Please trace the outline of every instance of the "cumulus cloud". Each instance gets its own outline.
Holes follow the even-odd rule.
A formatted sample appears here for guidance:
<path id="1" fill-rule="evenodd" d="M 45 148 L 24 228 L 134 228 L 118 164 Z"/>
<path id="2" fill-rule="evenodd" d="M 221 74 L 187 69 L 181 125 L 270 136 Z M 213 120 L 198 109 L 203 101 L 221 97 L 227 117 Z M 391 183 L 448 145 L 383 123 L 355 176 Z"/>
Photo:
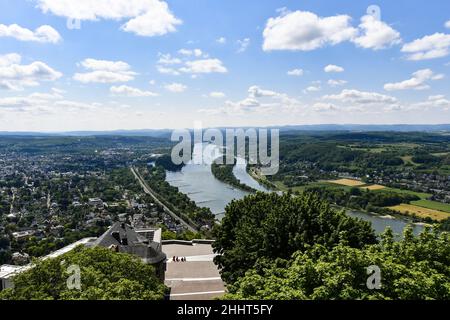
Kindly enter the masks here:
<path id="1" fill-rule="evenodd" d="M 329 45 L 335 45 L 353 38 L 357 34 L 357 30 L 351 26 L 351 17 L 347 15 L 340 15 L 322 18 L 311 12 L 303 11 L 297 11 L 293 12 L 282 12 L 280 16 L 268 20 L 263 33 L 264 40 L 263 47 L 264 51 L 280 50 L 311 51 Z"/>
<path id="2" fill-rule="evenodd" d="M 347 108 L 352 108 L 355 110 L 363 110 L 368 108 L 377 107 L 383 108 L 387 110 L 390 109 L 398 108 L 399 104 L 398 100 L 394 97 L 374 92 L 367 92 L 351 89 L 344 89 L 341 93 L 333 95 L 326 95 L 322 97 L 322 100 L 330 100 L 334 101 L 343 105 Z"/>
<path id="3" fill-rule="evenodd" d="M 217 59 L 199 59 L 201 60 L 186 61 L 185 66 L 179 69 L 181 72 L 188 73 L 198 74 L 205 73 L 227 73 L 227 68 L 223 64 L 221 60 Z"/>
<path id="4" fill-rule="evenodd" d="M 415 61 L 426 60 L 444 57 L 449 55 L 450 51 L 450 34 L 436 33 L 413 41 L 404 45 L 401 51 L 407 54 L 407 59 Z"/>
<path id="5" fill-rule="evenodd" d="M 211 114 L 217 114 L 240 115 L 251 112 L 266 113 L 276 113 L 282 111 L 287 111 L 291 112 L 301 107 L 300 102 L 295 99 L 290 97 L 286 94 L 277 92 L 272 90 L 263 89 L 255 85 L 250 87 L 247 92 L 247 97 L 238 101 L 226 101 L 223 107 L 211 109 L 201 109 L 200 112 Z"/>
<path id="6" fill-rule="evenodd" d="M 335 104 L 320 102 L 316 102 L 318 103 L 313 104 L 312 108 L 314 112 L 315 111 L 320 113 L 323 112 L 333 112 L 338 110 L 340 108 L 334 105 Z"/>
<path id="7" fill-rule="evenodd" d="M 209 95 L 209 97 L 213 98 L 217 98 L 219 99 L 224 98 L 226 97 L 225 93 L 221 92 L 211 92 Z"/>
<path id="8" fill-rule="evenodd" d="M 171 92 L 177 93 L 181 93 L 187 90 L 187 86 L 179 83 L 172 83 L 170 84 L 165 85 L 165 89 Z"/>
<path id="9" fill-rule="evenodd" d="M 160 57 L 158 61 L 158 64 L 165 65 L 170 65 L 181 64 L 182 62 L 182 60 L 181 59 L 172 57 L 170 54 L 159 54 Z"/>
<path id="10" fill-rule="evenodd" d="M 0 37 L 11 37 L 21 41 L 28 41 L 44 43 L 57 43 L 62 40 L 61 36 L 55 29 L 48 25 L 44 25 L 39 27 L 33 31 L 15 24 L 8 25 L 0 24 Z"/>
<path id="11" fill-rule="evenodd" d="M 17 96 L 2 98 L 0 98 L 0 109 L 7 110 L 11 112 L 16 112 L 36 114 L 61 112 L 70 112 L 84 110 L 93 110 L 102 105 L 98 103 L 89 103 L 67 100 L 59 93 L 52 89 L 52 92 L 46 93 L 41 93 L 39 92 L 33 93 L 27 96 Z"/>
<path id="12" fill-rule="evenodd" d="M 110 92 L 117 96 L 136 97 L 153 97 L 158 96 L 158 94 L 150 91 L 144 91 L 140 89 L 124 85 L 120 86 L 113 86 L 110 88 Z"/>
<path id="13" fill-rule="evenodd" d="M 330 79 L 329 81 L 328 79 L 328 84 L 332 87 L 342 86 L 343 85 L 347 84 L 347 81 L 345 80 L 340 80 Z"/>
<path id="14" fill-rule="evenodd" d="M 287 75 L 292 76 L 302 76 L 304 74 L 304 70 L 302 69 L 294 69 L 289 71 L 288 70 Z"/>
<path id="15" fill-rule="evenodd" d="M 450 20 L 446 22 L 445 25 L 446 28 L 450 28 Z"/>
<path id="16" fill-rule="evenodd" d="M 263 47 L 264 51 L 280 50 L 303 51 L 309 51 L 333 45 L 348 41 L 355 43 L 359 47 L 377 50 L 384 49 L 393 45 L 401 43 L 401 38 L 400 33 L 384 22 L 370 15 L 366 15 L 361 18 L 361 22 L 357 28 L 353 27 L 351 22 L 352 18 L 347 15 L 339 15 L 327 17 L 320 17 L 314 13 L 306 11 L 298 11 L 290 12 L 285 8 L 279 12 L 279 16 L 268 20 L 263 33 L 264 40 Z"/>
<path id="17" fill-rule="evenodd" d="M 198 74 L 215 73 L 226 73 L 227 70 L 222 61 L 218 59 L 208 58 L 208 54 L 203 52 L 201 49 L 180 49 L 175 57 L 170 54 L 159 54 L 159 59 L 156 66 L 158 73 L 176 76 L 180 75 L 182 73 L 190 73 L 194 79 Z M 202 57 L 202 60 L 197 58 Z"/>
<path id="18" fill-rule="evenodd" d="M 407 110 L 422 111 L 429 111 L 435 109 L 443 110 L 444 111 L 450 111 L 450 100 L 449 100 L 444 96 L 446 95 L 435 95 L 433 96 L 429 96 L 427 100 L 425 101 L 414 103 L 406 107 Z"/>
<path id="19" fill-rule="evenodd" d="M 203 53 L 201 49 L 181 49 L 177 52 L 182 55 L 189 56 L 201 57 L 203 54 Z"/>
<path id="20" fill-rule="evenodd" d="M 73 77 L 74 80 L 84 83 L 106 83 L 127 82 L 133 80 L 137 73 L 131 71 L 130 65 L 125 62 L 121 61 L 113 61 L 92 59 L 90 58 L 82 61 L 80 65 L 90 72 L 82 73 L 76 73 Z"/>
<path id="21" fill-rule="evenodd" d="M 307 87 L 304 91 L 304 93 L 309 93 L 321 91 L 322 88 L 321 87 L 317 85 L 315 85 Z"/>
<path id="22" fill-rule="evenodd" d="M 125 19 L 129 20 L 121 26 L 122 31 L 131 32 L 140 36 L 158 36 L 176 31 L 176 26 L 182 23 L 170 10 L 166 2 L 158 0 L 80 0 L 76 1 L 70 0 L 37 0 L 39 8 L 45 13 L 51 13 L 58 16 L 74 19 L 83 20 L 96 21 L 101 19 L 121 21 Z"/>
<path id="23" fill-rule="evenodd" d="M 360 34 L 355 38 L 352 41 L 357 45 L 364 48 L 377 50 L 384 49 L 393 45 L 401 43 L 400 33 L 394 29 L 384 22 L 375 18 L 375 17 L 370 15 L 366 15 L 361 18 L 361 23 L 358 28 L 361 30 Z"/>
<path id="24" fill-rule="evenodd" d="M 54 81 L 62 77 L 62 73 L 55 70 L 43 62 L 39 61 L 32 62 L 31 64 L 23 65 L 21 64 L 21 55 L 14 53 L 10 53 L 12 54 L 0 55 L 0 88 L 11 90 L 22 90 L 26 87 L 39 85 L 41 81 Z"/>
<path id="25" fill-rule="evenodd" d="M 328 73 L 340 73 L 345 71 L 346 70 L 342 67 L 335 65 L 327 65 L 324 69 L 325 72 Z"/>
<path id="26" fill-rule="evenodd" d="M 388 83 L 384 85 L 384 89 L 388 91 L 408 90 L 409 89 L 420 90 L 429 89 L 430 87 L 426 82 L 430 80 L 440 80 L 445 76 L 442 74 L 434 74 L 433 70 L 427 69 L 423 69 L 417 71 L 412 74 L 412 78 L 401 82 L 393 83 Z"/>

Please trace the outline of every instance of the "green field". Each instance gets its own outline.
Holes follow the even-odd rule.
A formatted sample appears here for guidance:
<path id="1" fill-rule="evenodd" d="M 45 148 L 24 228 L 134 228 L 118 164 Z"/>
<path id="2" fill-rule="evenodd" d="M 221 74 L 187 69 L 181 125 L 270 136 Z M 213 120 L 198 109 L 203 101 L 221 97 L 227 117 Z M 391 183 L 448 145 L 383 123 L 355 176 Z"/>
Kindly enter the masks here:
<path id="1" fill-rule="evenodd" d="M 335 189 L 343 189 L 347 191 L 350 191 L 353 187 L 346 186 L 342 185 L 334 184 L 330 182 L 322 181 L 318 182 L 313 182 L 306 184 L 308 185 L 292 187 L 291 190 L 294 192 L 303 192 L 306 188 L 317 187 L 323 187 Z M 280 181 L 276 181 L 277 182 L 274 182 L 275 186 L 281 191 L 288 191 L 289 187 L 287 187 L 284 183 Z"/>
<path id="2" fill-rule="evenodd" d="M 418 196 L 421 200 L 425 200 L 432 196 L 431 194 L 418 192 L 408 190 L 404 190 L 395 188 L 388 188 L 388 187 L 386 188 L 375 192 L 394 192 L 404 194 L 409 194 Z"/>
<path id="3" fill-rule="evenodd" d="M 435 201 L 425 200 L 421 200 L 417 201 L 411 202 L 411 204 L 425 208 L 437 210 L 445 212 L 450 213 L 450 204 L 447 204 Z"/>

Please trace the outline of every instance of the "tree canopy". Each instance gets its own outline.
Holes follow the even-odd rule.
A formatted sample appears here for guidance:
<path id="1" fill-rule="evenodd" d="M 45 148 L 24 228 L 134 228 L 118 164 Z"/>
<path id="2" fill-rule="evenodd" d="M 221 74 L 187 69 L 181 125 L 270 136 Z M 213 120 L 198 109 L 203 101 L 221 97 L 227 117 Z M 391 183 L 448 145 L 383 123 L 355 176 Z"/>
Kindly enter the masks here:
<path id="1" fill-rule="evenodd" d="M 5 290 L 0 293 L 0 299 L 15 300 L 160 300 L 164 298 L 166 288 L 162 282 L 157 278 L 153 267 L 144 263 L 138 258 L 127 254 L 114 252 L 108 249 L 99 247 L 93 248 L 78 247 L 72 251 L 58 258 L 43 260 L 36 260 L 33 268 L 18 275 L 14 279 L 14 288 Z M 74 265 L 78 266 L 80 270 L 81 290 L 67 288 L 67 280 L 72 274 L 67 270 Z"/>
<path id="2" fill-rule="evenodd" d="M 232 283 L 244 275 L 247 270 L 251 269 L 260 258 L 275 259 L 279 258 L 288 259 L 297 251 L 306 249 L 308 245 L 319 244 L 327 248 L 331 248 L 338 244 L 340 240 L 345 240 L 350 247 L 360 248 L 367 244 L 376 243 L 376 237 L 369 223 L 349 217 L 343 212 L 332 209 L 328 203 L 321 199 L 315 194 L 305 194 L 294 197 L 290 194 L 283 195 L 259 193 L 231 203 L 226 207 L 226 213 L 221 225 L 215 229 L 216 241 L 213 245 L 215 252 L 219 254 L 215 259 L 215 263 L 220 267 L 223 279 L 228 283 Z"/>
<path id="3" fill-rule="evenodd" d="M 273 299 L 277 300 L 304 299 L 322 300 L 335 299 L 402 299 L 406 300 L 427 299 L 439 299 L 446 300 L 450 299 L 450 244 L 448 234 L 426 231 L 416 238 L 413 234 L 411 227 L 404 230 L 404 239 L 396 243 L 390 228 L 385 232 L 382 240 L 379 244 L 369 245 L 363 248 L 351 248 L 345 241 L 341 241 L 337 246 L 330 250 L 321 244 L 317 244 L 307 248 L 304 252 L 298 251 L 289 261 L 279 259 L 275 261 L 261 260 L 242 278 L 228 287 L 229 293 L 223 298 L 228 299 Z M 377 290 L 369 289 L 367 282 L 368 277 L 367 268 L 373 265 L 380 267 L 381 288 Z"/>

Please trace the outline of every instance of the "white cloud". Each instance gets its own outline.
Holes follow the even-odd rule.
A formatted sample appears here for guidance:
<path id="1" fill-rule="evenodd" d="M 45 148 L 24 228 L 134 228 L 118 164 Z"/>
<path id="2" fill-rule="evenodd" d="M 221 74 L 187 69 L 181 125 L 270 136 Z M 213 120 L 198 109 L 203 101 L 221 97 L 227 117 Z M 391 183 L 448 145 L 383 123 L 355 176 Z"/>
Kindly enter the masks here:
<path id="1" fill-rule="evenodd" d="M 222 92 L 211 92 L 209 95 L 209 97 L 213 98 L 217 98 L 219 99 L 224 98 L 227 96 Z"/>
<path id="2" fill-rule="evenodd" d="M 433 70 L 427 69 L 423 69 L 417 71 L 413 73 L 412 78 L 401 82 L 393 83 L 388 83 L 384 85 L 384 89 L 388 91 L 406 90 L 410 89 L 419 90 L 429 89 L 430 87 L 426 82 L 429 80 L 440 80 L 445 76 L 442 74 L 434 74 Z"/>
<path id="3" fill-rule="evenodd" d="M 318 112 L 332 112 L 338 110 L 339 108 L 333 104 L 330 103 L 318 102 L 314 104 L 313 103 L 312 110 Z"/>
<path id="4" fill-rule="evenodd" d="M 282 12 L 280 16 L 268 20 L 265 28 L 263 34 L 264 39 L 263 50 L 267 51 L 276 50 L 310 51 L 329 45 L 335 45 L 345 41 L 351 40 L 357 34 L 357 30 L 350 25 L 351 17 L 346 15 L 340 15 L 322 18 L 313 13 L 305 11 L 296 11 L 294 12 Z"/>
<path id="5" fill-rule="evenodd" d="M 88 58 L 90 59 L 86 59 L 80 63 L 85 69 L 90 70 L 90 72 L 82 73 L 76 73 L 73 77 L 74 80 L 84 83 L 106 83 L 127 82 L 133 80 L 137 74 L 129 69 L 131 69 L 130 65 L 125 62 L 121 61 L 117 61 L 99 60 Z"/>
<path id="6" fill-rule="evenodd" d="M 361 23 L 359 26 L 362 34 L 360 34 L 355 38 L 352 41 L 361 47 L 368 49 L 380 50 L 391 46 L 397 44 L 401 43 L 400 33 L 394 29 L 384 22 L 377 19 L 371 15 L 366 15 L 361 18 Z"/>
<path id="7" fill-rule="evenodd" d="M 381 107 L 386 109 L 390 109 L 395 108 L 399 106 L 398 100 L 394 97 L 374 92 L 367 92 L 356 90 L 345 89 L 341 93 L 333 95 L 327 95 L 321 98 L 324 100 L 332 100 L 342 104 L 347 108 L 353 108 L 356 110 L 361 110 L 368 107 Z"/>
<path id="8" fill-rule="evenodd" d="M 445 25 L 446 28 L 450 28 L 450 20 L 446 22 Z"/>
<path id="9" fill-rule="evenodd" d="M 203 53 L 201 49 L 192 49 L 194 50 L 186 49 L 182 49 L 177 52 L 180 54 L 186 56 L 191 56 L 200 57 L 204 54 Z"/>
<path id="10" fill-rule="evenodd" d="M 247 97 L 237 102 L 230 101 L 226 101 L 223 107 L 212 109 L 201 109 L 200 112 L 211 114 L 217 114 L 240 115 L 250 112 L 257 112 L 262 114 L 275 113 L 282 111 L 292 112 L 302 107 L 299 101 L 283 93 L 276 92 L 271 90 L 263 89 L 256 85 L 249 88 Z"/>
<path id="11" fill-rule="evenodd" d="M 80 0 L 76 1 L 70 0 L 37 0 L 39 8 L 45 13 L 49 12 L 55 15 L 72 19 L 96 21 L 102 19 L 119 21 L 125 19 L 129 19 L 126 23 L 122 25 L 121 29 L 127 32 L 131 32 L 141 36 L 159 36 L 176 31 L 176 26 L 182 23 L 181 19 L 176 18 L 170 10 L 166 2 L 158 0 Z"/>
<path id="12" fill-rule="evenodd" d="M 248 48 L 250 44 L 250 39 L 248 38 L 246 38 L 242 40 L 238 40 L 237 43 L 239 47 L 237 51 L 237 53 L 241 53 L 246 51 Z"/>
<path id="13" fill-rule="evenodd" d="M 435 34 L 426 36 L 420 39 L 417 39 L 412 42 L 405 44 L 402 49 L 402 52 L 407 53 L 407 59 L 415 61 L 432 59 L 444 57 L 450 55 L 450 34 L 436 33 Z"/>
<path id="14" fill-rule="evenodd" d="M 321 87 L 319 86 L 311 86 L 307 87 L 304 91 L 304 93 L 308 93 L 321 91 Z"/>
<path id="15" fill-rule="evenodd" d="M 0 98 L 0 109 L 7 110 L 11 112 L 17 112 L 38 115 L 61 112 L 76 112 L 82 110 L 95 110 L 102 104 L 96 103 L 88 103 L 75 101 L 65 100 L 61 94 L 53 92 L 51 93 L 43 93 L 37 92 L 26 96 L 21 96 Z"/>
<path id="16" fill-rule="evenodd" d="M 0 67 L 5 67 L 9 66 L 13 64 L 19 64 L 21 61 L 21 57 L 19 54 L 15 53 L 9 53 L 11 54 L 0 55 Z"/>
<path id="17" fill-rule="evenodd" d="M 61 36 L 55 29 L 48 25 L 44 25 L 39 27 L 33 31 L 15 24 L 8 25 L 0 24 L 0 37 L 11 37 L 21 41 L 29 41 L 45 43 L 57 43 L 62 40 Z"/>
<path id="18" fill-rule="evenodd" d="M 50 67 L 46 64 L 40 61 L 36 61 L 26 65 L 21 65 L 21 56 L 13 52 L 12 54 L 0 55 L 0 88 L 11 90 L 21 90 L 28 86 L 37 86 L 42 81 L 54 81 L 62 77 L 62 73 L 59 72 Z"/>
<path id="19" fill-rule="evenodd" d="M 181 49 L 177 51 L 179 57 L 174 57 L 170 54 L 159 54 L 159 59 L 156 66 L 159 73 L 176 76 L 180 75 L 182 73 L 190 73 L 192 78 L 195 79 L 198 74 L 207 73 L 225 73 L 228 71 L 220 59 L 209 59 L 207 53 L 205 53 L 200 49 Z M 191 60 L 202 56 L 202 59 Z"/>
<path id="20" fill-rule="evenodd" d="M 182 72 L 187 73 L 192 73 L 196 74 L 203 73 L 227 73 L 227 69 L 226 68 L 223 64 L 221 60 L 217 59 L 201 59 L 203 60 L 199 60 L 189 61 L 185 63 L 185 67 L 178 69 Z"/>
<path id="21" fill-rule="evenodd" d="M 114 95 L 130 97 L 153 97 L 158 96 L 158 94 L 150 91 L 144 91 L 137 88 L 132 87 L 124 85 L 120 86 L 113 86 L 110 88 L 110 92 L 114 94 Z"/>
<path id="22" fill-rule="evenodd" d="M 228 41 L 227 40 L 225 37 L 221 37 L 217 39 L 216 38 L 216 42 L 220 44 L 224 44 Z"/>
<path id="23" fill-rule="evenodd" d="M 408 110 L 419 111 L 429 111 L 433 109 L 437 109 L 441 110 L 448 111 L 450 110 L 450 100 L 446 99 L 447 98 L 443 95 L 437 95 L 433 96 L 429 96 L 427 100 L 409 105 L 406 109 Z"/>
<path id="24" fill-rule="evenodd" d="M 184 85 L 179 83 L 173 83 L 171 84 L 165 85 L 165 89 L 171 92 L 178 93 L 180 93 L 186 91 L 187 87 L 187 86 Z"/>
<path id="25" fill-rule="evenodd" d="M 294 69 L 289 71 L 288 70 L 287 75 L 292 76 L 302 76 L 304 74 L 304 70 L 302 69 Z"/>
<path id="26" fill-rule="evenodd" d="M 180 75 L 180 72 L 173 68 L 169 68 L 157 65 L 159 66 L 155 67 L 157 68 L 158 72 L 162 74 L 166 74 L 176 76 Z"/>
<path id="27" fill-rule="evenodd" d="M 181 64 L 182 62 L 182 60 L 178 58 L 174 58 L 169 54 L 160 54 L 160 57 L 158 61 L 158 64 L 168 65 Z"/>
<path id="28" fill-rule="evenodd" d="M 329 81 L 328 79 L 328 84 L 333 87 L 340 86 L 347 84 L 347 81 L 345 80 L 340 80 L 330 79 Z"/>
<path id="29" fill-rule="evenodd" d="M 345 71 L 344 68 L 336 65 L 327 65 L 324 69 L 325 72 L 328 73 L 340 73 Z"/>

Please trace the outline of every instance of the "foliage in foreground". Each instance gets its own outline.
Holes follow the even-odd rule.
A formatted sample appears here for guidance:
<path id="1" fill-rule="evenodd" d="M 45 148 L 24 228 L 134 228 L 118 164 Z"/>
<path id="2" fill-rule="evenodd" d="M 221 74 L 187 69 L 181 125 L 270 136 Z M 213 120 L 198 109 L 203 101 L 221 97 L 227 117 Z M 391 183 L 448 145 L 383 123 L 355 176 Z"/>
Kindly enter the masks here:
<path id="1" fill-rule="evenodd" d="M 159 300 L 164 298 L 166 288 L 161 281 L 157 278 L 153 267 L 145 264 L 139 259 L 131 255 L 113 252 L 105 248 L 89 248 L 79 247 L 60 257 L 37 262 L 33 268 L 20 274 L 14 278 L 15 289 L 8 289 L 0 293 L 0 299 L 15 300 L 29 300 L 33 299 L 46 300 Z M 79 265 L 81 272 L 81 290 L 67 288 L 67 279 L 74 273 L 67 273 L 68 268 L 72 265 Z"/>
<path id="2" fill-rule="evenodd" d="M 406 228 L 403 241 L 394 242 L 392 232 L 388 228 L 380 244 L 369 245 L 364 248 L 351 248 L 344 242 L 330 250 L 319 244 L 313 246 L 304 251 L 295 253 L 290 261 L 279 259 L 275 261 L 261 260 L 239 280 L 228 288 L 230 293 L 226 295 L 224 299 L 313 299 L 317 300 L 338 299 L 437 299 L 446 300 L 450 299 L 450 240 L 447 233 L 440 234 L 436 231 L 432 233 L 427 230 L 418 237 L 413 237 L 412 228 Z M 381 270 L 381 290 L 369 290 L 366 284 L 368 276 L 365 269 L 372 265 L 377 265 Z"/>
<path id="3" fill-rule="evenodd" d="M 253 267 L 258 259 L 265 258 L 274 260 L 278 258 L 288 259 L 297 251 L 306 249 L 308 245 L 319 244 L 329 248 L 338 244 L 340 240 L 345 240 L 350 247 L 360 248 L 367 244 L 376 244 L 376 237 L 369 223 L 349 217 L 343 212 L 333 210 L 328 203 L 321 199 L 315 194 L 304 194 L 293 198 L 291 194 L 282 195 L 258 193 L 237 201 L 233 201 L 227 206 L 225 217 L 215 231 L 216 241 L 213 246 L 216 253 L 221 254 L 215 258 L 215 262 L 221 269 L 222 278 L 229 284 L 244 276 L 245 272 Z"/>

